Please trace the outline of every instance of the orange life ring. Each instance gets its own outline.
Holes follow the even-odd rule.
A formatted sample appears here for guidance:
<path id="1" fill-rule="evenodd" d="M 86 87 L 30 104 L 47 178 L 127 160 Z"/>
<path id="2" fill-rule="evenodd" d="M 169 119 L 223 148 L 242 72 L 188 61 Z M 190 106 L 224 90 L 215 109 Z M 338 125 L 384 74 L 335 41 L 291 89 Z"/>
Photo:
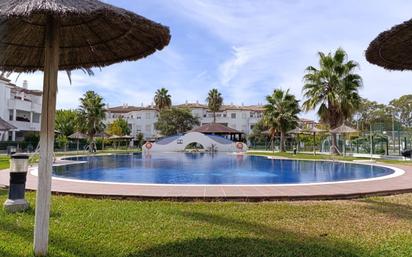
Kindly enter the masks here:
<path id="1" fill-rule="evenodd" d="M 243 149 L 243 143 L 239 142 L 237 144 L 236 142 L 236 147 L 241 150 Z"/>
<path id="2" fill-rule="evenodd" d="M 152 147 L 152 143 L 148 142 L 149 143 L 145 143 L 147 144 L 145 145 L 147 149 L 151 149 Z"/>

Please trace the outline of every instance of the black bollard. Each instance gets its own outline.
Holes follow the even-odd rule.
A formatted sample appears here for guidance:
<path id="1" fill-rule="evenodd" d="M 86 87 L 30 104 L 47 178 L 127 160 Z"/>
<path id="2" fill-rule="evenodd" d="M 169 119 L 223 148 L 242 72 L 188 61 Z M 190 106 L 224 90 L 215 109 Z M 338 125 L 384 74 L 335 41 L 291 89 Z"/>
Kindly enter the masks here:
<path id="1" fill-rule="evenodd" d="M 28 163 L 29 155 L 25 154 L 15 154 L 11 156 L 10 165 L 10 178 L 9 195 L 7 199 L 4 204 L 4 209 L 9 212 L 16 212 L 25 211 L 29 207 L 28 203 L 25 199 L 25 192 L 26 180 L 28 169 L 29 161 Z"/>

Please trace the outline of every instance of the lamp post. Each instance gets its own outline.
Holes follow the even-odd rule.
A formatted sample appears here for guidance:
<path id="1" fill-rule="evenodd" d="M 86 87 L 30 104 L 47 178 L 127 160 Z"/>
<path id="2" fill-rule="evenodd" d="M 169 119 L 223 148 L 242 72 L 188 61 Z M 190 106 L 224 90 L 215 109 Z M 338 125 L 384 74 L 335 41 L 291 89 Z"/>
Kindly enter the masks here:
<path id="1" fill-rule="evenodd" d="M 10 177 L 9 194 L 7 199 L 4 204 L 4 209 L 8 212 L 13 212 L 11 213 L 25 211 L 29 206 L 28 202 L 25 199 L 25 187 L 28 168 L 29 163 L 28 158 L 29 160 L 29 155 L 25 154 L 15 154 L 11 156 L 10 165 Z"/>

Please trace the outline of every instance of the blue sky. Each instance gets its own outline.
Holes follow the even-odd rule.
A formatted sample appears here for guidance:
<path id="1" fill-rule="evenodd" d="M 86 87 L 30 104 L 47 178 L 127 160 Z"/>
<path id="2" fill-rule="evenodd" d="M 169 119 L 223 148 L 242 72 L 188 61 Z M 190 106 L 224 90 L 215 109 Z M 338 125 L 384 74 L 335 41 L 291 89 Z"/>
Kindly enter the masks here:
<path id="1" fill-rule="evenodd" d="M 252 104 L 263 103 L 266 95 L 276 88 L 289 89 L 301 99 L 302 78 L 305 68 L 309 65 L 317 65 L 317 51 L 330 52 L 341 46 L 348 52 L 350 58 L 358 62 L 361 68 L 359 72 L 364 80 L 364 87 L 360 92 L 363 97 L 385 103 L 401 95 L 411 93 L 412 72 L 390 72 L 366 62 L 363 54 L 369 43 L 382 31 L 411 18 L 412 1 L 404 0 L 349 0 L 341 1 L 319 0 L 152 0 L 107 0 L 106 2 L 131 10 L 170 27 L 172 38 L 170 44 L 164 50 L 137 62 L 117 64 L 95 72 L 95 76 L 89 77 L 81 72 L 74 73 L 70 84 L 64 72 L 59 75 L 59 90 L 57 104 L 59 108 L 77 108 L 78 98 L 86 91 L 90 89 L 97 91 L 112 106 L 127 103 L 131 105 L 151 104 L 156 88 L 165 87 L 171 92 L 173 102 L 177 104 L 192 101 L 204 102 L 209 88 L 219 88 L 227 104 Z M 26 78 L 31 88 L 42 89 L 42 73 L 28 75 L 21 75 L 17 82 L 19 86 Z M 307 114 L 310 118 L 314 114 Z"/>

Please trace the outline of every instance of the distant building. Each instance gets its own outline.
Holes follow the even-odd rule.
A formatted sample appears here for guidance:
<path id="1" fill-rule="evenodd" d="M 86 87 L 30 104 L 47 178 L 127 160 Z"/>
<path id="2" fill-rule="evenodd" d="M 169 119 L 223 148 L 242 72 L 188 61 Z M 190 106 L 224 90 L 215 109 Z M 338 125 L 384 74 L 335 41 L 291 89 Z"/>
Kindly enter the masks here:
<path id="1" fill-rule="evenodd" d="M 20 141 L 24 139 L 24 136 L 26 132 L 40 131 L 41 109 L 42 95 L 42 91 L 28 89 L 28 85 L 27 81 L 24 81 L 22 87 L 17 86 L 8 79 L 0 77 L 0 118 L 17 129 L 15 129 L 8 131 L 3 131 L 0 137 L 0 141 Z"/>
<path id="2" fill-rule="evenodd" d="M 112 107 L 107 109 L 106 118 L 106 123 L 108 124 L 120 117 L 124 118 L 128 123 L 131 130 L 131 135 L 134 136 L 138 133 L 143 133 L 146 139 L 159 136 L 155 129 L 155 123 L 157 120 L 158 112 L 153 105 L 137 107 L 125 104 L 122 106 Z M 262 105 L 223 105 L 220 111 L 216 113 L 216 122 L 245 134 L 250 134 L 253 128 L 262 118 L 264 110 Z M 208 105 L 198 103 L 187 103 L 174 106 L 176 107 L 189 108 L 194 116 L 199 118 L 201 125 L 213 123 L 213 112 L 209 111 Z M 314 121 L 303 119 L 301 125 L 307 127 L 314 126 L 318 123 Z"/>

